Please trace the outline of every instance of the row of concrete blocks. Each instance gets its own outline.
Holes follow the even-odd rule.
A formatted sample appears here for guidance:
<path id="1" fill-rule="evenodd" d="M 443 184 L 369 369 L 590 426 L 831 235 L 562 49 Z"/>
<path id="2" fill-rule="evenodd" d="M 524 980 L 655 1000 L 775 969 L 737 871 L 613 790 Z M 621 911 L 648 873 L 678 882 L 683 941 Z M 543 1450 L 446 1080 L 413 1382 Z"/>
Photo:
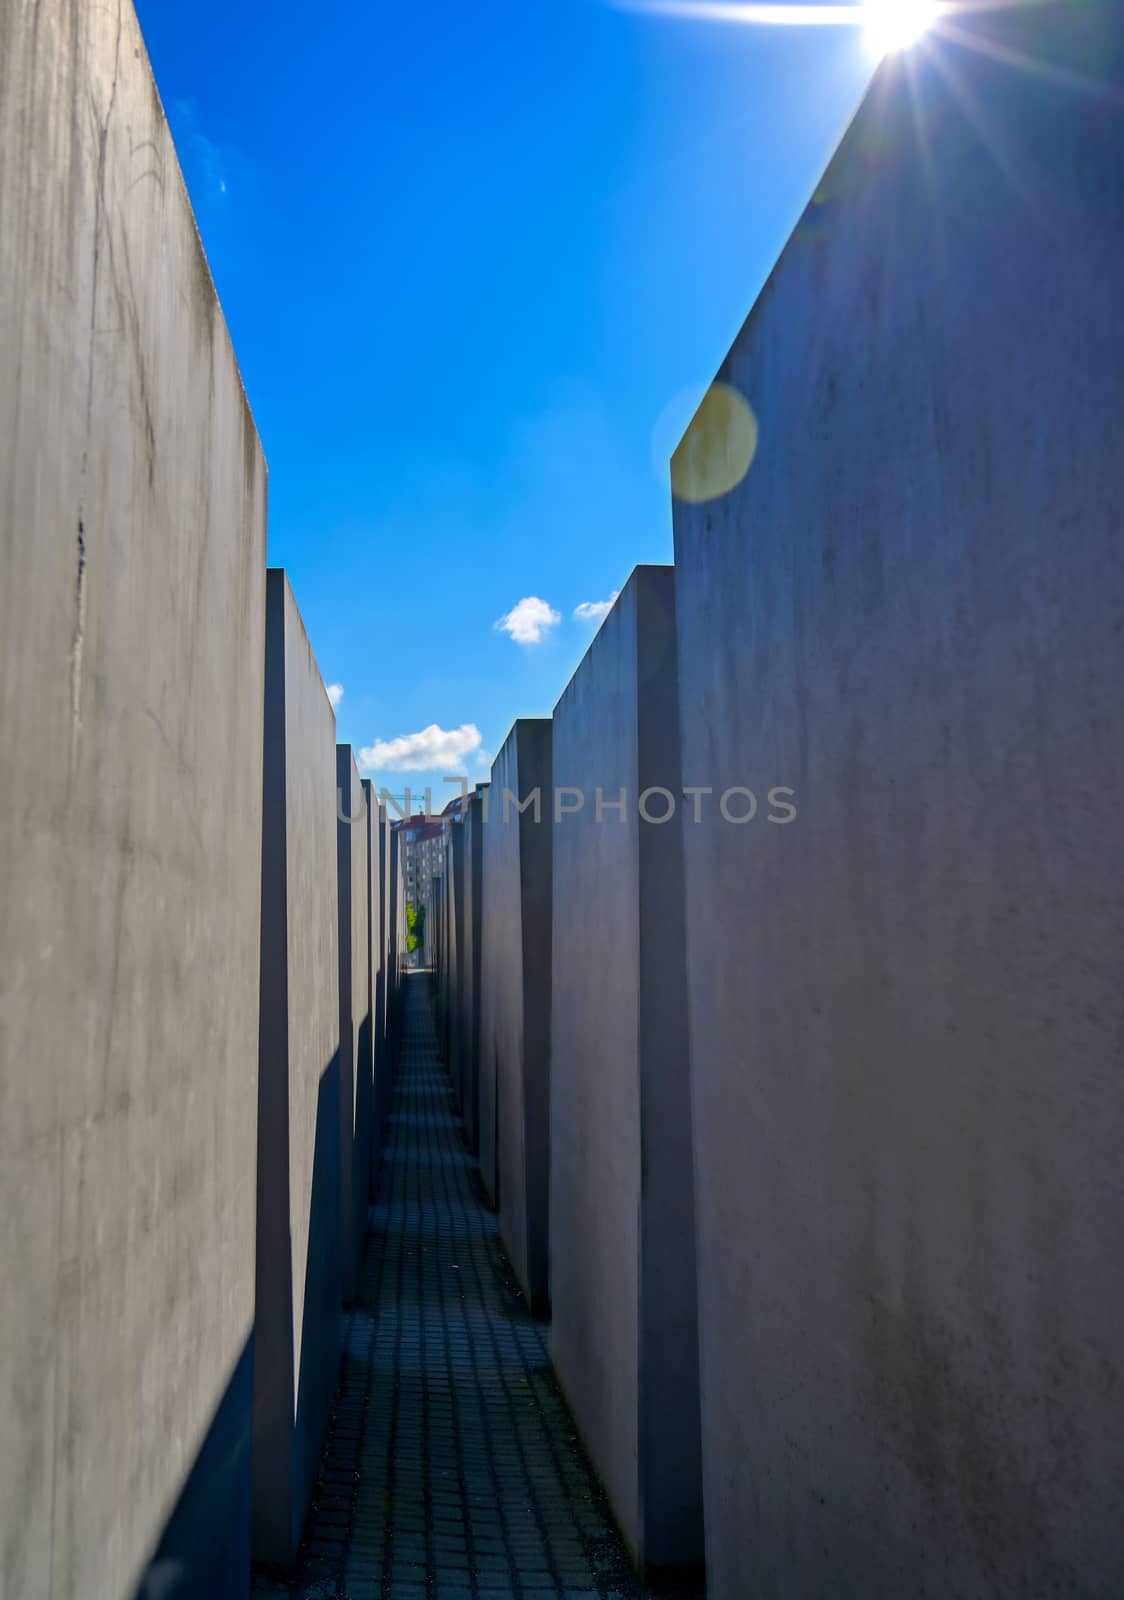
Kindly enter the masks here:
<path id="1" fill-rule="evenodd" d="M 882 69 L 673 462 L 675 569 L 637 569 L 549 719 L 517 721 L 450 849 L 437 942 L 450 1058 L 469 1134 L 523 1288 L 538 1311 L 550 1310 L 557 1373 L 629 1541 L 643 1566 L 676 1565 L 705 1547 L 711 1598 L 1124 1594 L 1124 1225 L 1121 989 L 1124 943 L 1124 471 L 1110 431 L 1124 411 L 1124 6 L 1105 3 L 1002 8 Z M 670 823 L 638 817 L 641 791 L 667 789 L 679 803 Z M 542 819 L 501 806 L 540 789 Z"/>
<path id="2" fill-rule="evenodd" d="M 273 568 L 267 574 L 262 876 L 261 993 L 253 1451 L 253 1554 L 263 1563 L 286 1567 L 299 1545 L 338 1375 L 343 1306 L 352 1304 L 389 1105 L 401 948 L 401 906 L 397 839 L 369 781 L 360 778 L 351 746 L 335 743 L 335 717 L 284 572 Z"/>
<path id="3" fill-rule="evenodd" d="M 680 788 L 673 569 L 636 568 L 550 719 L 519 719 L 446 844 L 446 868 L 436 895 L 433 948 L 443 1043 L 467 1132 L 519 1281 L 535 1314 L 552 1316 L 552 1358 L 576 1420 L 640 1566 L 649 1574 L 683 1573 L 702 1566 L 703 1545 L 682 836 L 678 826 L 636 826 L 619 797 Z"/>

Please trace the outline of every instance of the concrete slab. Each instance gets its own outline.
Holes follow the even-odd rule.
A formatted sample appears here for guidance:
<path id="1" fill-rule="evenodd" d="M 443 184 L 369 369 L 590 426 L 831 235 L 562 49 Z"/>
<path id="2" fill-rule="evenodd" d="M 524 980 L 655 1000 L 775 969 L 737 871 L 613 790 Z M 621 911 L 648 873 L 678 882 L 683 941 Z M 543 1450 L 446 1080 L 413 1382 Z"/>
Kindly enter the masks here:
<path id="1" fill-rule="evenodd" d="M 464 821 L 451 827 L 447 841 L 446 897 L 447 906 L 446 957 L 448 1066 L 458 1108 L 464 1114 L 463 1006 L 464 1002 L 464 895 Z"/>
<path id="2" fill-rule="evenodd" d="M 266 469 L 132 7 L 43 4 L 5 7 L 0 31 L 0 721 L 0 1010 L 0 1272 L 0 1591 L 12 1600 L 128 1595 L 153 1558 L 210 1596 L 244 1595 L 248 1582 L 260 906 Z"/>
<path id="3" fill-rule="evenodd" d="M 390 965 L 390 917 L 391 895 L 390 860 L 390 820 L 384 804 L 379 812 L 380 896 L 380 914 L 381 946 L 376 1035 L 376 1104 L 379 1114 L 379 1126 L 377 1136 L 380 1146 L 386 1135 L 388 1118 L 390 1113 L 393 1064 L 389 1027 Z"/>
<path id="4" fill-rule="evenodd" d="M 444 1020 L 441 1014 L 441 988 L 445 980 L 446 970 L 445 934 L 446 904 L 446 881 L 444 873 L 436 873 L 431 880 L 426 933 L 428 949 L 427 963 L 433 967 L 439 1015 L 437 1020 L 439 1048 L 442 1052 L 442 1059 L 446 1061 Z"/>
<path id="5" fill-rule="evenodd" d="M 673 568 L 646 566 L 635 569 L 555 709 L 553 721 L 554 834 L 550 1164 L 551 1349 L 559 1378 L 639 1567 L 648 1572 L 700 1568 L 703 1557 L 690 1091 L 687 1024 L 679 738 Z M 598 811 L 597 796 L 615 803 L 625 791 L 626 807 Z"/>
<path id="6" fill-rule="evenodd" d="M 267 607 L 263 808 L 256 1289 L 253 1437 L 254 1558 L 284 1567 L 296 1556 L 337 1382 L 342 1335 L 339 1211 L 340 1161 L 339 1097 L 340 1093 L 336 846 L 335 718 L 286 577 L 281 569 L 269 569 Z"/>
<path id="7" fill-rule="evenodd" d="M 379 1161 L 386 1120 L 389 1113 L 390 1073 L 386 1050 L 384 1006 L 385 963 L 386 959 L 383 938 L 385 914 L 383 904 L 383 862 L 385 853 L 386 807 L 379 804 L 377 793 L 369 779 L 362 779 L 365 807 L 365 828 L 368 865 L 368 987 L 370 1024 L 368 1057 L 371 1076 L 370 1147 L 368 1199 L 373 1200 L 377 1191 Z"/>
<path id="8" fill-rule="evenodd" d="M 390 1088 L 393 1071 L 393 1053 L 390 1032 L 390 1006 L 394 977 L 392 968 L 391 918 L 394 889 L 391 867 L 391 826 L 387 807 L 383 805 L 380 818 L 380 844 L 382 860 L 382 882 L 384 886 L 381 909 L 383 950 L 380 992 L 382 1016 L 381 1026 L 382 1050 L 382 1065 L 375 1067 L 379 1082 L 385 1086 L 386 1095 L 383 1101 L 389 1114 Z"/>
<path id="9" fill-rule="evenodd" d="M 396 1063 L 398 1042 L 401 1035 L 402 966 L 404 957 L 405 937 L 404 921 L 405 913 L 400 842 L 400 831 L 392 828 L 389 843 L 389 869 L 390 897 L 388 926 L 389 946 L 387 1014 L 391 1061 Z"/>
<path id="10" fill-rule="evenodd" d="M 499 1210 L 501 1231 L 523 1290 L 536 1314 L 546 1314 L 549 1306 L 548 1263 L 551 923 L 551 719 L 518 719 L 492 766 L 488 816 L 483 827 L 483 919 L 488 931 L 481 968 L 480 1165 L 487 1193 Z"/>
<path id="11" fill-rule="evenodd" d="M 1124 1593 L 1124 1527 L 1118 1514 L 1124 1466 L 1120 973 L 1124 964 L 1124 716 L 1124 467 L 1109 432 L 1124 409 L 1124 120 L 1119 113 L 1124 7 L 1117 3 L 1006 8 L 956 19 L 964 43 L 936 36 L 905 60 L 888 60 L 719 374 L 756 416 L 756 458 L 736 488 L 674 509 L 685 780 L 710 787 L 700 826 L 686 826 L 709 1587 L 714 1600 L 756 1595 L 1106 1595 Z M 688 435 L 673 477 L 697 494 L 738 441 L 706 426 Z M 723 823 L 718 798 L 733 785 L 755 790 L 760 812 L 750 825 Z M 796 790 L 794 822 L 767 802 L 771 786 Z"/>
<path id="12" fill-rule="evenodd" d="M 442 866 L 444 870 L 432 880 L 432 959 L 434 970 L 434 1020 L 438 1043 L 438 1049 L 443 1063 L 448 1066 L 448 972 L 447 929 L 448 907 L 447 840 L 441 843 Z"/>
<path id="13" fill-rule="evenodd" d="M 367 1217 L 370 1169 L 372 1073 L 370 1049 L 371 1030 L 368 979 L 369 873 L 366 800 L 351 745 L 340 744 L 336 751 L 339 993 L 340 1025 L 340 1225 L 343 1301 L 349 1305 L 354 1301 Z"/>
<path id="14" fill-rule="evenodd" d="M 469 1148 L 476 1155 L 479 1151 L 479 1097 L 478 1084 L 480 1048 L 481 957 L 483 942 L 483 900 L 482 883 L 484 795 L 489 786 L 480 784 L 469 803 L 464 822 L 464 911 L 462 925 L 464 952 L 462 975 L 462 1093 L 465 1133 Z"/>

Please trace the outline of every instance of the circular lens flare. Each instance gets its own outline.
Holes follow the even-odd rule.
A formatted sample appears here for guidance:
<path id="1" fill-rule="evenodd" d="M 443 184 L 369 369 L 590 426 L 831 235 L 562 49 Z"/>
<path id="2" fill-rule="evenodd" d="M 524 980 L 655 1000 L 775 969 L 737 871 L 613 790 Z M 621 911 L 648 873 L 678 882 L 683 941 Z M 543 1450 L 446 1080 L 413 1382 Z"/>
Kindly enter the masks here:
<path id="1" fill-rule="evenodd" d="M 672 458 L 671 483 L 673 499 L 691 503 L 703 503 L 726 495 L 741 482 L 749 470 L 757 450 L 758 426 L 755 414 L 741 394 L 729 384 L 716 380 L 708 390 Z"/>
<path id="2" fill-rule="evenodd" d="M 936 19 L 938 8 L 932 0 L 865 0 L 863 7 L 863 24 L 870 50 L 879 58 L 891 53 L 909 48 L 923 35 Z"/>

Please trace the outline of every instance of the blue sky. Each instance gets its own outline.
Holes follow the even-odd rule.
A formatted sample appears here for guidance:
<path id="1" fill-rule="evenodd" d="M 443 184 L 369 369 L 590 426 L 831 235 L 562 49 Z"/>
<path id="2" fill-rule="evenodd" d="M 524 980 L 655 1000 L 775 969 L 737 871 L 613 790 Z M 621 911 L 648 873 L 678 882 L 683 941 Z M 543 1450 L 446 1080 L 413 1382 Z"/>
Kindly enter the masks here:
<path id="1" fill-rule="evenodd" d="M 393 791 L 439 784 L 444 772 L 480 776 L 516 716 L 549 714 L 597 625 L 574 608 L 607 600 L 637 563 L 672 559 L 668 458 L 805 204 L 875 65 L 861 33 L 850 28 L 743 27 L 619 11 L 604 0 L 485 0 L 388 5 L 136 0 L 142 27 L 270 470 L 269 561 L 287 569 L 325 681 L 343 686 L 337 735 L 372 756 L 367 771 Z M 400 771 L 429 728 L 479 730 L 445 742 L 426 771 Z M 529 597 L 546 603 L 545 628 L 525 606 L 505 632 L 494 625 Z"/>

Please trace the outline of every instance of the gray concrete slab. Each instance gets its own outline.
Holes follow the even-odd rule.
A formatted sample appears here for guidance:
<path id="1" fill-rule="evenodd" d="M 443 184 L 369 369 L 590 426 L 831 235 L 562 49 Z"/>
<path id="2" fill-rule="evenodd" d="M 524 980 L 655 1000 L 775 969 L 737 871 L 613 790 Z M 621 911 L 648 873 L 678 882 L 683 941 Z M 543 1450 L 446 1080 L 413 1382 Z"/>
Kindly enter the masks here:
<path id="1" fill-rule="evenodd" d="M 370 1050 L 370 1011 L 368 983 L 369 872 L 366 799 L 351 745 L 340 744 L 336 754 L 340 1056 L 340 1225 L 343 1301 L 349 1305 L 354 1301 L 359 1263 L 366 1229 L 370 1173 L 372 1072 Z"/>
<path id="2" fill-rule="evenodd" d="M 389 873 L 390 893 L 388 927 L 389 949 L 387 1015 L 392 1071 L 396 1069 L 401 1026 L 401 987 L 405 937 L 404 923 L 405 911 L 399 829 L 391 829 L 389 843 Z"/>
<path id="3" fill-rule="evenodd" d="M 1124 561 L 1124 473 L 1113 421 L 1124 414 L 1124 118 L 1119 114 L 1124 8 L 1119 3 L 1011 8 L 956 20 L 965 44 L 937 37 L 905 60 L 888 60 L 719 374 L 753 408 L 758 444 L 749 474 L 732 491 L 674 509 L 685 781 L 714 790 L 686 841 L 709 1583 L 713 1600 L 786 1595 L 1028 1596 L 1124 1593 L 1124 1425 L 1120 973 L 1124 964 Z M 698 492 L 736 440 L 705 428 L 689 437 L 674 476 Z M 733 785 L 755 790 L 760 814 L 746 826 L 721 822 L 717 800 Z M 774 824 L 769 789 L 795 789 L 796 820 Z"/>
<path id="4" fill-rule="evenodd" d="M 653 1572 L 700 1567 L 703 1557 L 690 1091 L 686 1005 L 682 827 L 676 808 L 681 788 L 673 568 L 646 566 L 636 568 L 556 706 L 553 721 L 554 787 L 550 1191 L 551 1351 L 559 1378 L 639 1567 Z M 616 803 L 624 790 L 626 807 L 599 810 L 597 796 Z"/>
<path id="5" fill-rule="evenodd" d="M 390 1026 L 389 1009 L 393 975 L 392 966 L 391 914 L 394 895 L 394 886 L 391 868 L 391 831 L 389 814 L 384 806 L 381 827 L 381 835 L 383 862 L 383 881 L 386 887 L 383 897 L 383 949 L 384 953 L 383 976 L 383 1028 L 385 1059 L 385 1070 L 388 1080 L 393 1071 L 393 1059 L 389 1034 Z"/>
<path id="6" fill-rule="evenodd" d="M 263 805 L 256 1286 L 253 1435 L 253 1515 L 255 1559 L 283 1566 L 296 1556 L 336 1386 L 341 1345 L 339 972 L 337 950 L 335 719 L 285 573 L 271 568 L 267 577 L 265 720 Z"/>
<path id="7" fill-rule="evenodd" d="M 551 719 L 517 719 L 492 767 L 488 814 L 483 826 L 483 919 L 488 931 L 481 968 L 480 1167 L 487 1193 L 500 1212 L 500 1228 L 522 1288 L 536 1314 L 545 1314 L 549 1306 L 548 1261 L 551 925 Z M 535 791 L 540 797 L 536 815 Z"/>
<path id="8" fill-rule="evenodd" d="M 478 1084 L 481 1041 L 480 1028 L 481 956 L 483 944 L 483 902 L 482 881 L 484 796 L 489 785 L 480 785 L 470 802 L 464 819 L 464 909 L 462 925 L 463 947 L 461 1024 L 462 1030 L 462 1095 L 465 1132 L 469 1149 L 476 1155 L 479 1151 L 479 1111 Z"/>
<path id="9" fill-rule="evenodd" d="M 369 1005 L 369 1036 L 365 1050 L 371 1078 L 369 1133 L 370 1152 L 367 1197 L 372 1201 L 377 1191 L 378 1167 L 386 1118 L 389 1113 L 390 1076 L 384 1034 L 384 954 L 383 866 L 386 813 L 370 780 L 361 779 L 365 808 L 364 821 L 368 868 L 367 966 Z"/>
<path id="10" fill-rule="evenodd" d="M 458 1110 L 464 1115 L 465 1097 L 463 1008 L 465 999 L 464 966 L 465 945 L 464 931 L 465 888 L 464 883 L 464 821 L 452 826 L 447 841 L 446 895 L 447 902 L 446 963 L 446 982 L 448 995 L 446 1024 L 447 1036 L 447 1059 Z"/>
<path id="11" fill-rule="evenodd" d="M 373 928 L 373 935 L 378 941 L 378 968 L 375 993 L 374 1066 L 375 1078 L 371 1193 L 373 1199 L 377 1186 L 376 1156 L 385 1137 L 391 1099 L 392 1061 L 387 1010 L 390 954 L 389 927 L 391 894 L 390 889 L 390 825 L 386 805 L 377 805 L 377 827 L 374 845 L 377 855 L 379 887 L 378 919 Z"/>
<path id="12" fill-rule="evenodd" d="M 440 1054 L 443 1062 L 448 1065 L 448 979 L 447 952 L 448 878 L 446 869 L 432 880 L 432 902 L 433 922 L 431 948 L 434 971 L 434 1020 Z M 445 857 L 446 841 L 442 841 L 442 856 Z M 447 869 L 447 859 L 442 859 L 442 866 Z"/>
<path id="13" fill-rule="evenodd" d="M 436 873 L 431 880 L 426 933 L 427 945 L 427 964 L 433 967 L 437 1008 L 436 1022 L 439 1048 L 442 1052 L 442 1059 L 447 1061 L 447 1046 L 444 1010 L 444 991 L 447 979 L 445 937 L 447 907 L 446 902 L 446 881 L 444 873 Z"/>
<path id="14" fill-rule="evenodd" d="M 248 1584 L 250 1364 L 253 1315 L 266 497 L 266 468 L 131 4 L 101 7 L 44 3 L 5 7 L 0 28 L 0 675 L 0 1199 L 0 1588 L 7 1600 L 128 1595 L 153 1557 L 211 1595 L 239 1595 Z M 202 1461 L 213 1469 L 209 1503 L 196 1495 Z"/>

